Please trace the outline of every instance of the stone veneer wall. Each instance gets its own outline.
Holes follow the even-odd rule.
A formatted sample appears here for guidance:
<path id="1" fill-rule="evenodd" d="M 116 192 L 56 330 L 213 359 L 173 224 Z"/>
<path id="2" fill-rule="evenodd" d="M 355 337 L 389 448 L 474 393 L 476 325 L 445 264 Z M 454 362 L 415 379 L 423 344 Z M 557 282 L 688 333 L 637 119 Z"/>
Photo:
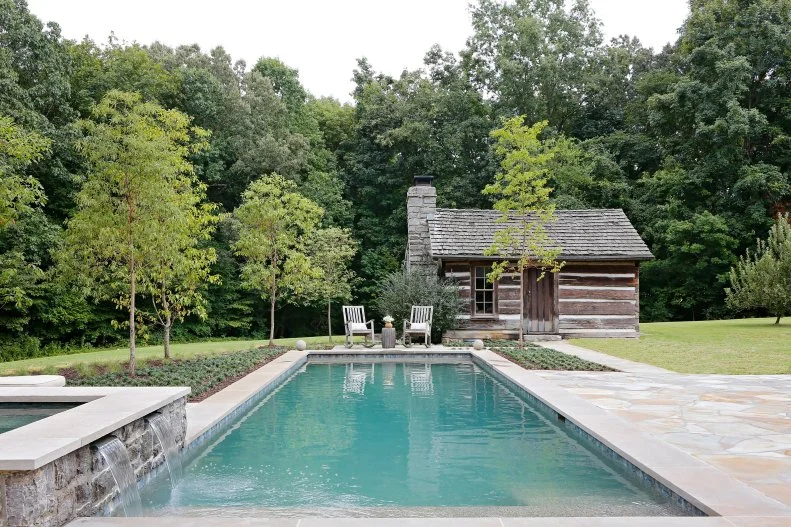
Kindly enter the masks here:
<path id="1" fill-rule="evenodd" d="M 27 471 L 0 472 L 0 527 L 35 526 L 61 526 L 78 517 L 101 515 L 107 511 L 119 493 L 108 467 L 94 445 L 101 442 L 103 438 L 87 446 L 82 447 L 35 470 Z M 147 416 L 130 423 L 110 434 L 106 438 L 114 436 L 121 440 L 127 448 L 132 465 L 139 480 L 164 462 L 162 449 L 151 428 L 146 421 Z M 181 398 L 163 407 L 158 411 L 170 422 L 179 448 L 183 448 L 186 431 L 186 398 Z"/>
<path id="2" fill-rule="evenodd" d="M 428 185 L 418 185 L 410 187 L 407 194 L 407 208 L 408 234 L 406 264 L 407 270 L 418 269 L 424 269 L 436 272 L 437 268 L 431 257 L 429 230 L 427 219 L 433 217 L 436 212 L 437 191 L 435 187 Z"/>

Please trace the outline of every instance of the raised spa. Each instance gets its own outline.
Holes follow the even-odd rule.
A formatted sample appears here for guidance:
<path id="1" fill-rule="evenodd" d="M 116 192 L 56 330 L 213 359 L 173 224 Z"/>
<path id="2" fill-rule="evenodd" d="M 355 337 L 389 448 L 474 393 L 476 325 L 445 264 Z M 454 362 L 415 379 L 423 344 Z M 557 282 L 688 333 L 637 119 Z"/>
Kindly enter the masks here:
<path id="1" fill-rule="evenodd" d="M 523 400 L 471 362 L 420 364 L 381 362 L 377 363 L 310 363 L 211 440 L 193 449 L 184 468 L 184 479 L 172 490 L 167 474 L 161 474 L 142 489 L 144 515 L 199 515 L 448 516 L 571 516 L 682 515 L 672 500 L 651 489 L 636 471 L 626 470 L 567 429 L 567 423 L 551 411 Z"/>
<path id="2" fill-rule="evenodd" d="M 62 403 L 14 402 L 0 402 L 0 434 L 26 425 L 80 405 L 81 403 Z"/>

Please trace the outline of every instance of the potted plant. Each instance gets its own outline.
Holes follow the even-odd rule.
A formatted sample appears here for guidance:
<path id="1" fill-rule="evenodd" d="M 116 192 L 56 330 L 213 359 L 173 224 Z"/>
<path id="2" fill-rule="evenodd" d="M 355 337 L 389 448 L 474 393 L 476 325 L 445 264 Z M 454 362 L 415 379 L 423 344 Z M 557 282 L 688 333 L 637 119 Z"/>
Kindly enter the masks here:
<path id="1" fill-rule="evenodd" d="M 394 320 L 393 316 L 387 315 L 383 317 L 383 321 L 385 322 L 385 327 L 387 328 L 391 328 L 393 327 L 392 323 Z"/>

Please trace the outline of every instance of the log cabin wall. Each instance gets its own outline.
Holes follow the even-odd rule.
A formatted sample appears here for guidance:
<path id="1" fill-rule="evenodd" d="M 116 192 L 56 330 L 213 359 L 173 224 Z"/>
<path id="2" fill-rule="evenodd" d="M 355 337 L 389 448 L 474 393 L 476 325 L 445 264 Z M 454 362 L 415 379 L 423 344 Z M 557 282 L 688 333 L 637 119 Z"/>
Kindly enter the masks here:
<path id="1" fill-rule="evenodd" d="M 465 310 L 459 318 L 458 331 L 448 331 L 446 337 L 451 338 L 514 338 L 518 337 L 519 317 L 519 278 L 518 273 L 506 273 L 497 282 L 495 289 L 495 298 L 496 312 L 490 315 L 475 315 L 473 304 L 473 279 L 472 274 L 476 265 L 486 265 L 486 262 L 445 262 L 442 267 L 443 276 L 457 281 Z M 474 335 L 466 332 L 473 331 L 479 332 Z"/>
<path id="2" fill-rule="evenodd" d="M 526 327 L 529 333 L 547 333 L 551 331 L 568 338 L 581 337 L 636 337 L 639 333 L 639 266 L 634 262 L 584 263 L 566 263 L 556 276 L 541 281 L 546 285 L 553 283 L 554 324 L 543 326 L 537 321 L 527 321 Z M 449 338 L 514 338 L 518 337 L 519 317 L 519 273 L 506 273 L 498 280 L 495 291 L 496 314 L 488 316 L 475 316 L 473 305 L 473 273 L 476 265 L 485 265 L 485 262 L 445 262 L 442 267 L 443 275 L 457 280 L 464 305 L 464 312 L 460 317 L 458 331 L 449 331 Z M 527 305 L 525 312 L 527 317 L 530 311 Z"/>
<path id="3" fill-rule="evenodd" d="M 558 332 L 565 337 L 634 337 L 639 335 L 639 266 L 634 262 L 613 262 L 611 263 L 567 263 L 558 274 Z"/>

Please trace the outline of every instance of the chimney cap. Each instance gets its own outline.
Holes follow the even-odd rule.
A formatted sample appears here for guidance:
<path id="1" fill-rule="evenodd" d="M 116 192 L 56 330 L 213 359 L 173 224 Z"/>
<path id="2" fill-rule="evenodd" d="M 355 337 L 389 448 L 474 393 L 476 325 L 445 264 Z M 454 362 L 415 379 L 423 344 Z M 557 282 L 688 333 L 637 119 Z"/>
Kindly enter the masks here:
<path id="1" fill-rule="evenodd" d="M 434 177 L 430 175 L 418 175 L 414 176 L 414 186 L 432 186 L 432 184 Z"/>

